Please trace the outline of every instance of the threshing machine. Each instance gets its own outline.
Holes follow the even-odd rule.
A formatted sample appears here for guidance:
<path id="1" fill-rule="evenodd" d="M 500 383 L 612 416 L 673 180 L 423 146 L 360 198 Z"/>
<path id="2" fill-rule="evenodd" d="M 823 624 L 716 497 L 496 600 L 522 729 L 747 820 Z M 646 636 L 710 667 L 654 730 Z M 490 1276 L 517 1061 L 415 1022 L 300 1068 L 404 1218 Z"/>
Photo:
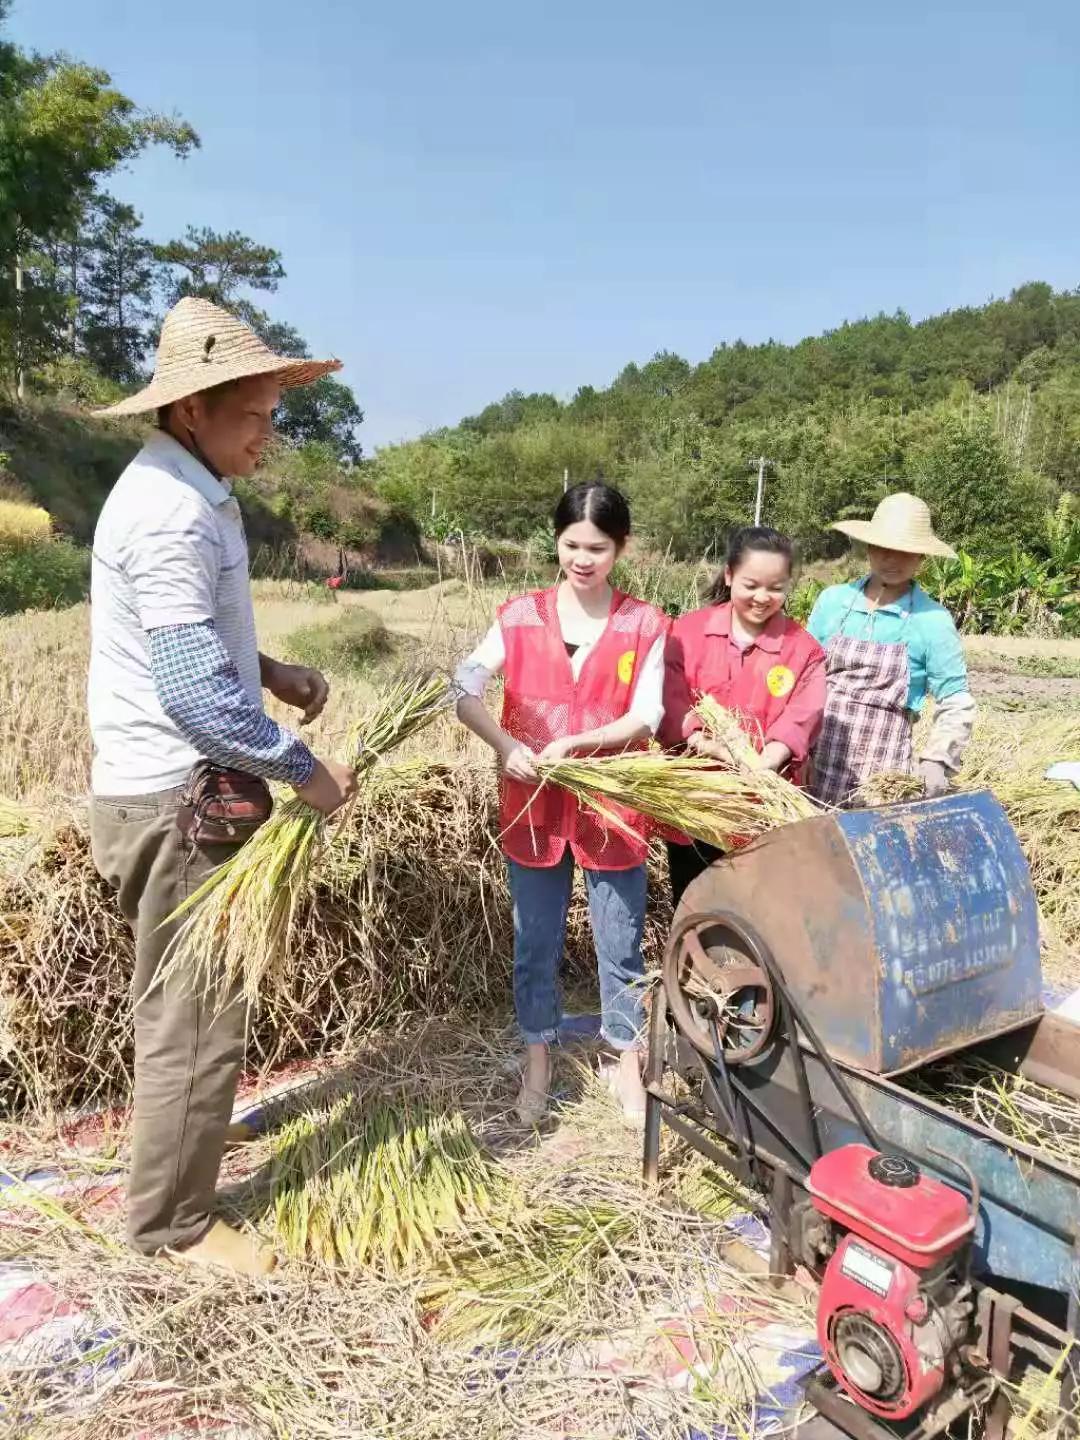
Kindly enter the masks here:
<path id="1" fill-rule="evenodd" d="M 836 1429 L 862 1440 L 942 1437 L 973 1415 L 988 1440 L 1002 1440 L 1009 1422 L 1009 1386 L 1025 1363 L 1043 1367 L 1069 1411 L 1079 1388 L 1080 1172 L 956 1113 L 893 1078 L 963 1050 L 1080 1099 L 1080 1026 L 1043 1009 L 1038 914 L 1027 865 L 1005 813 L 989 792 L 825 816 L 785 827 L 715 864 L 689 887 L 675 916 L 651 1017 L 645 1155 L 646 1180 L 658 1180 L 662 1124 L 713 1161 L 770 1223 L 774 1275 L 805 1267 L 818 1279 L 818 1334 L 825 1361 L 806 1387 L 809 1398 Z"/>

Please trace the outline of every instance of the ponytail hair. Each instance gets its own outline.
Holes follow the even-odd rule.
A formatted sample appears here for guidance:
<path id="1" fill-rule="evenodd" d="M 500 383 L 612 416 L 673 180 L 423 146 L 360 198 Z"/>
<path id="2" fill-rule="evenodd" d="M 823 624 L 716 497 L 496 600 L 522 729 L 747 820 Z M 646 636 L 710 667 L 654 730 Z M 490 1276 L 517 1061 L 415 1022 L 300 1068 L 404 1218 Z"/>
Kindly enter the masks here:
<path id="1" fill-rule="evenodd" d="M 725 578 L 726 572 L 737 570 L 751 552 L 762 552 L 782 555 L 788 560 L 789 570 L 794 562 L 794 543 L 789 537 L 771 527 L 757 526 L 745 526 L 734 531 L 730 534 L 723 566 L 717 571 L 707 596 L 709 604 L 723 604 L 731 600 L 731 589 Z"/>

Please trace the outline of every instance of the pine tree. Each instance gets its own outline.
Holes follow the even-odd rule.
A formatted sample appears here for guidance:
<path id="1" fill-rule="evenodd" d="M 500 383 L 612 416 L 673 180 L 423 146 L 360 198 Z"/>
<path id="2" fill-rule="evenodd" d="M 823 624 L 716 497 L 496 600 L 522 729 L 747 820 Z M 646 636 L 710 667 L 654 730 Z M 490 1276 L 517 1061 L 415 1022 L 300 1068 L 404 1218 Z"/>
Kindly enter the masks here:
<path id="1" fill-rule="evenodd" d="M 138 379 L 149 341 L 149 327 L 158 275 L 153 246 L 141 233 L 141 218 L 132 207 L 103 194 L 96 199 L 84 240 L 87 263 L 79 299 L 78 328 L 81 350 L 99 372 L 120 383 L 129 384 Z"/>

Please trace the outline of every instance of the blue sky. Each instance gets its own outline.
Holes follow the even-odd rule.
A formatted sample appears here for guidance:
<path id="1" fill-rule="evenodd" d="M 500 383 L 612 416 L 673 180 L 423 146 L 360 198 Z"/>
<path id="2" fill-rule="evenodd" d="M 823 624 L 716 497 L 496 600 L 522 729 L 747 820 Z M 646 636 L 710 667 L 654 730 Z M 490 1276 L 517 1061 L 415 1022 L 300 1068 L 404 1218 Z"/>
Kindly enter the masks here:
<path id="1" fill-rule="evenodd" d="M 139 207 L 154 238 L 173 238 L 189 223 L 243 231 L 282 250 L 289 277 L 266 307 L 298 327 L 317 353 L 338 353 L 366 412 L 365 448 L 450 423 L 514 388 L 570 395 L 581 383 L 606 384 L 626 362 L 668 348 L 700 361 L 722 340 L 796 339 L 868 313 L 903 308 L 916 317 L 1001 294 L 1031 278 L 1071 288 L 1080 283 L 1080 85 L 1080 7 L 1072 0 L 1043 0 L 1039 6 L 918 0 L 893 7 L 853 0 L 686 0 L 668 7 L 636 0 L 550 0 L 545 4 L 355 0 L 16 0 L 9 30 L 21 44 L 98 63 L 143 106 L 182 113 L 200 132 L 204 149 L 184 164 L 162 154 L 143 157 L 112 188 Z"/>

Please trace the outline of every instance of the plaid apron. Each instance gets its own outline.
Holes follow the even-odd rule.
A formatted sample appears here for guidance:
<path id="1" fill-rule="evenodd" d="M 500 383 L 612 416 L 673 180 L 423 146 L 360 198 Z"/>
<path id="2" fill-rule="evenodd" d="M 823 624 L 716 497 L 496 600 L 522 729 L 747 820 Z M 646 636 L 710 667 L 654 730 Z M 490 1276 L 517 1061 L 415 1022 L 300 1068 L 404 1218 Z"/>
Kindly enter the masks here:
<path id="1" fill-rule="evenodd" d="M 854 596 L 837 633 L 826 646 L 827 699 L 820 735 L 813 754 L 811 793 L 827 805 L 850 806 L 853 794 L 865 779 L 884 772 L 912 773 L 914 766 L 911 720 L 907 708 L 910 674 L 906 641 L 879 643 L 872 638 L 874 611 L 869 612 L 866 637 L 854 638 L 841 634 L 855 601 Z M 906 630 L 914 600 L 914 586 L 902 621 Z"/>

